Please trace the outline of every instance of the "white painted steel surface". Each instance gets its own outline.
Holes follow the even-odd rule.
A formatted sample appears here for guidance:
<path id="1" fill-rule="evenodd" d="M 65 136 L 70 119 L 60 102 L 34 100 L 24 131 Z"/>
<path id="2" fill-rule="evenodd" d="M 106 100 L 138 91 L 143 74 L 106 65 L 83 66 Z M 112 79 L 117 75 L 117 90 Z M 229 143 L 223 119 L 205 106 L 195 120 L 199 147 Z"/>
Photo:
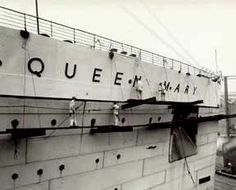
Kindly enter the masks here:
<path id="1" fill-rule="evenodd" d="M 109 53 L 91 48 L 91 49 L 80 46 L 76 46 L 67 42 L 60 41 L 42 36 L 38 36 L 33 34 L 26 40 L 21 37 L 18 30 L 8 29 L 0 26 L 0 56 L 2 63 L 0 70 L 0 94 L 28 96 L 58 97 L 69 98 L 75 96 L 80 99 L 86 99 L 126 101 L 131 98 L 137 98 L 136 88 L 132 86 L 136 75 L 142 77 L 143 85 L 143 99 L 156 96 L 158 100 L 175 101 L 182 101 L 186 102 L 190 101 L 203 100 L 205 105 L 210 106 L 217 106 L 219 103 L 219 84 L 209 79 L 191 74 L 189 77 L 185 72 L 179 73 L 174 70 L 148 63 L 142 62 L 137 58 L 130 57 L 115 53 L 113 60 L 109 59 Z M 28 68 L 28 61 L 33 58 L 40 58 L 43 62 L 45 67 L 40 77 L 30 72 Z M 73 74 L 73 66 L 77 65 L 75 76 L 70 79 L 65 76 L 66 63 L 68 63 L 68 75 Z M 39 61 L 33 61 L 31 65 L 32 70 L 40 71 L 41 67 Z M 169 85 L 168 90 L 165 90 L 165 98 L 161 97 L 161 90 Z M 93 79 L 99 81 L 101 82 L 93 82 Z M 119 83 L 122 85 L 117 85 L 113 83 Z M 128 80 L 133 80 L 130 84 Z M 185 92 L 188 87 L 188 93 Z M 160 83 L 164 86 L 161 88 Z"/>

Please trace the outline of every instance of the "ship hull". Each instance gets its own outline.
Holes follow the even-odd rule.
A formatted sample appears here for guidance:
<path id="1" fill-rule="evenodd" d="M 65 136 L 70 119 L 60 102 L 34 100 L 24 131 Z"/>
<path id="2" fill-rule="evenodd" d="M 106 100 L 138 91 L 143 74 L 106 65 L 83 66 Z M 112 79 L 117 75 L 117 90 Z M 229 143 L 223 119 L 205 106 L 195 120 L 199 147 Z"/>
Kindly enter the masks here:
<path id="1" fill-rule="evenodd" d="M 0 179 L 1 189 L 5 190 L 10 189 L 69 190 L 124 190 L 169 189 L 184 190 L 199 188 L 204 189 L 214 188 L 215 157 L 218 122 L 208 122 L 196 125 L 194 136 L 192 140 L 186 138 L 188 142 L 193 141 L 197 148 L 193 155 L 174 160 L 170 159 L 174 145 L 173 141 L 173 126 L 148 131 L 148 124 L 171 122 L 175 117 L 175 104 L 185 103 L 203 100 L 202 107 L 197 108 L 196 116 L 210 115 L 218 112 L 218 90 L 219 84 L 208 78 L 191 75 L 168 68 L 144 62 L 139 58 L 130 57 L 114 53 L 113 57 L 109 56 L 109 52 L 84 47 L 32 34 L 26 40 L 20 35 L 20 31 L 0 27 L 0 57 L 2 64 L 0 68 L 0 111 L 1 131 L 23 129 L 46 129 L 45 135 L 37 135 L 34 130 L 27 138 L 21 138 L 13 132 L 1 136 L 0 147 Z M 106 126 L 114 127 L 114 116 L 113 107 L 115 101 L 119 106 L 119 128 L 139 126 L 128 132 L 107 131 L 102 133 L 91 134 L 91 128 Z M 142 98 L 136 88 L 136 80 L 141 77 L 143 84 Z M 76 98 L 76 111 L 72 116 L 69 106 L 72 97 Z M 70 127 L 70 119 L 76 119 L 76 126 Z M 155 98 L 153 102 L 144 103 L 150 98 Z M 136 101 L 137 105 L 131 104 L 129 100 Z M 125 104 L 127 108 L 121 109 Z M 189 105 L 183 109 L 189 109 Z"/>

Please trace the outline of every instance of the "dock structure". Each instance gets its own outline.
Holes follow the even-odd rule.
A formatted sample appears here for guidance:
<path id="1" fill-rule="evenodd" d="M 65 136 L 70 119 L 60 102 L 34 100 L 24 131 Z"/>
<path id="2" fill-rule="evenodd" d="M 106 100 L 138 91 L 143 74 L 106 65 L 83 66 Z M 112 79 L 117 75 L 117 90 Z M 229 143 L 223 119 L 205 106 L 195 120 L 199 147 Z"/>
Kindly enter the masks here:
<path id="1" fill-rule="evenodd" d="M 215 186 L 214 190 L 232 190 L 236 189 L 236 179 L 231 178 L 217 174 L 215 176 Z"/>

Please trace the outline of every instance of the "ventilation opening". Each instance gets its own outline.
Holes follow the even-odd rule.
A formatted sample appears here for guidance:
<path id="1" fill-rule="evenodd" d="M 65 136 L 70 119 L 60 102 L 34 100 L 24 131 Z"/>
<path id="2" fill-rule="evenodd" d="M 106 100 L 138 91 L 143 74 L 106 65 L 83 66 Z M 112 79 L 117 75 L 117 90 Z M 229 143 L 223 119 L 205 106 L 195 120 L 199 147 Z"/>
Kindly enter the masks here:
<path id="1" fill-rule="evenodd" d="M 211 180 L 211 177 L 209 176 L 205 177 L 199 179 L 199 184 L 205 183 Z"/>

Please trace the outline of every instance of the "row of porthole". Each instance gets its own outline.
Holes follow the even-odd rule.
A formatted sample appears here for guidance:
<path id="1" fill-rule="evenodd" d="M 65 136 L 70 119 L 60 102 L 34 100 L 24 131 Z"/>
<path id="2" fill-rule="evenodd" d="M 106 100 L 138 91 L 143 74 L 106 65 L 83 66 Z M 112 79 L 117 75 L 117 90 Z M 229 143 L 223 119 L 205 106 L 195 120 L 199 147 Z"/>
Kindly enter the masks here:
<path id="1" fill-rule="evenodd" d="M 52 119 L 51 121 L 51 125 L 54 126 L 57 124 L 57 120 L 56 119 Z M 93 118 L 93 120 L 92 118 L 90 124 L 91 122 L 91 126 L 95 126 L 96 121 L 97 120 Z M 125 123 L 125 119 L 124 116 L 121 120 L 121 123 Z"/>
<path id="2" fill-rule="evenodd" d="M 57 124 L 57 120 L 56 119 L 52 119 L 51 121 L 51 125 L 54 126 Z M 92 120 L 91 118 L 91 126 L 95 126 L 96 121 L 97 120 L 93 118 Z M 125 120 L 124 116 L 121 120 L 122 125 L 124 122 L 125 124 Z M 153 119 L 151 116 L 149 119 L 149 123 L 151 123 Z M 157 121 L 160 121 L 161 119 L 161 117 L 159 117 L 158 116 Z M 15 120 L 16 122 L 16 120 L 15 118 L 13 121 L 12 119 L 12 125 Z"/>
<path id="3" fill-rule="evenodd" d="M 11 178 L 14 180 L 18 179 L 19 175 L 20 174 L 15 173 L 13 174 L 12 174 Z M 43 174 L 43 169 L 38 169 L 37 171 L 37 175 L 40 176 Z M 62 163 L 59 167 L 60 172 L 61 172 L 65 169 L 65 165 L 63 164 Z M 98 157 L 95 161 L 96 164 L 98 164 L 100 160 Z M 118 160 L 122 157 L 121 156 L 120 154 L 117 154 L 117 158 Z"/>
<path id="4" fill-rule="evenodd" d="M 18 179 L 19 175 L 20 174 L 15 173 L 13 174 L 12 174 L 11 178 L 14 180 Z M 37 171 L 37 175 L 40 176 L 43 174 L 43 169 L 38 169 Z M 65 165 L 63 164 L 62 163 L 59 167 L 60 172 L 61 172 L 65 169 Z"/>

